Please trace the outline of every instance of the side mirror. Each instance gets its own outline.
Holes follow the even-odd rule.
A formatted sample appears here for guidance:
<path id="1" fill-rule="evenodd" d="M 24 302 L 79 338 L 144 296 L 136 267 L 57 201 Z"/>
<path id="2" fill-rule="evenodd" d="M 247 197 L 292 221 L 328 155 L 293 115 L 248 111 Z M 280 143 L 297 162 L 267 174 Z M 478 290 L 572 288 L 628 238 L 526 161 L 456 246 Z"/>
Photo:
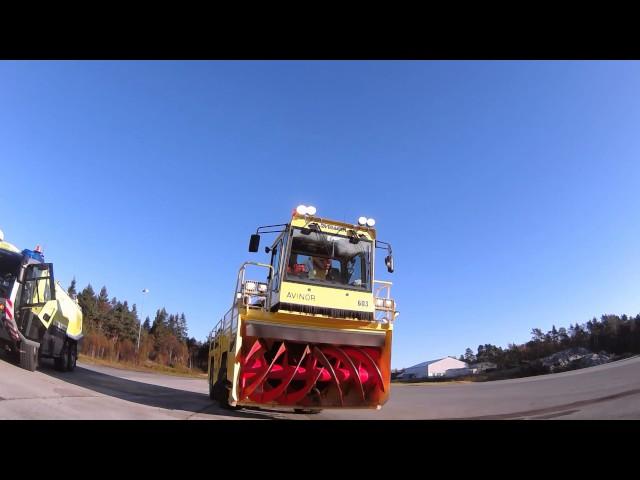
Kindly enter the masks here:
<path id="1" fill-rule="evenodd" d="M 270 247 L 265 247 L 265 253 L 268 253 L 266 254 L 270 253 L 271 250 Z"/>
<path id="2" fill-rule="evenodd" d="M 393 273 L 394 271 L 394 264 L 392 255 L 388 255 L 385 259 L 385 264 L 387 267 L 389 273 Z"/>
<path id="3" fill-rule="evenodd" d="M 251 235 L 249 247 L 249 252 L 257 252 L 259 247 L 260 239 L 260 235 L 258 234 L 254 234 L 252 235 Z"/>

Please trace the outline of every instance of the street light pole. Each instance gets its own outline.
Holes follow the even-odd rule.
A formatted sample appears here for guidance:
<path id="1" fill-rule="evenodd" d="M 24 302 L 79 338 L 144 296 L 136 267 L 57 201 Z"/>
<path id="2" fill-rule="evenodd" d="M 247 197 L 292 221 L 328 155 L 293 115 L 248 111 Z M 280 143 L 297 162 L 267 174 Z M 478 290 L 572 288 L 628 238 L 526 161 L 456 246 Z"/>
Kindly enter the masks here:
<path id="1" fill-rule="evenodd" d="M 141 305 L 141 316 L 139 320 L 139 331 L 137 345 L 137 351 L 139 351 L 140 346 L 141 330 L 143 321 L 142 320 L 143 316 L 144 300 L 144 294 L 146 294 L 150 291 L 146 288 L 142 290 L 143 295 Z"/>

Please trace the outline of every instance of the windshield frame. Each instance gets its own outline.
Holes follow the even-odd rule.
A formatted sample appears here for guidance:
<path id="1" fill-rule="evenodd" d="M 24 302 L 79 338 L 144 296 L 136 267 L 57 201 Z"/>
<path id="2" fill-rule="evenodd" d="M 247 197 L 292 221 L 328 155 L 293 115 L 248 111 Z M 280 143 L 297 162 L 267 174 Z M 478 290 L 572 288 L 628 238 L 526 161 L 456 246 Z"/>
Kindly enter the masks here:
<path id="1" fill-rule="evenodd" d="M 352 286 L 347 284 L 331 283 L 324 283 L 321 281 L 289 277 L 286 271 L 286 262 L 289 262 L 292 246 L 293 248 L 293 235 L 295 230 L 301 231 L 303 227 L 291 226 L 288 231 L 286 253 L 281 259 L 282 277 L 281 283 L 284 282 L 315 286 L 319 287 L 353 291 L 364 293 L 373 293 L 374 258 L 375 252 L 374 241 L 364 238 L 358 238 L 359 242 L 367 242 L 369 245 L 369 265 L 366 267 L 369 275 L 367 288 Z M 325 235 L 339 237 L 349 240 L 349 236 L 331 232 L 321 231 Z"/>

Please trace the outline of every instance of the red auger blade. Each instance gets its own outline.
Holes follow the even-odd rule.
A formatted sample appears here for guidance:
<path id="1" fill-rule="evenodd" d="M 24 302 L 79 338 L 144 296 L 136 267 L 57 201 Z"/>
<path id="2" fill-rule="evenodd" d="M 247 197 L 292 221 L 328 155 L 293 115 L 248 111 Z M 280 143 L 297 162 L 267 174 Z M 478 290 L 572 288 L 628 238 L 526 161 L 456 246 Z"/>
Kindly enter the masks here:
<path id="1" fill-rule="evenodd" d="M 260 350 L 266 350 L 266 349 L 261 340 L 262 339 L 257 339 L 254 343 L 249 352 L 244 360 L 245 364 L 249 364 L 248 363 L 253 356 L 254 355 Z"/>
<path id="2" fill-rule="evenodd" d="M 304 399 L 315 386 L 323 370 L 323 369 L 316 367 L 318 359 L 313 355 L 308 355 L 305 367 L 306 380 L 304 386 L 297 391 L 288 393 L 282 398 L 281 403 L 289 405 L 293 405 L 297 404 Z"/>
<path id="3" fill-rule="evenodd" d="M 265 368 L 263 368 L 263 371 L 258 374 L 256 379 L 248 386 L 244 389 L 242 395 L 243 399 L 249 397 L 255 390 L 264 380 L 275 363 L 278 358 L 284 353 L 286 349 L 285 342 L 283 341 L 280 346 L 278 350 L 274 356 L 270 364 Z"/>
<path id="4" fill-rule="evenodd" d="M 325 352 L 333 354 L 337 358 L 341 360 L 347 367 L 352 375 L 355 379 L 360 391 L 361 395 L 363 401 L 365 401 L 365 394 L 364 389 L 358 368 L 357 368 L 353 362 L 349 357 L 341 348 L 337 347 L 325 347 Z"/>
<path id="5" fill-rule="evenodd" d="M 238 355 L 242 366 L 244 370 L 240 378 L 240 390 L 243 391 L 245 387 L 247 382 L 252 378 L 254 378 L 256 373 L 252 372 L 247 372 L 247 367 L 251 368 L 251 366 L 255 366 L 251 362 L 257 362 L 258 359 L 254 360 L 254 355 L 264 361 L 260 363 L 266 363 L 261 355 L 266 351 L 266 348 L 262 340 L 263 339 L 257 339 L 252 346 L 249 352 L 246 357 L 242 358 L 241 354 Z"/>
<path id="6" fill-rule="evenodd" d="M 342 390 L 340 386 L 340 382 L 333 367 L 330 362 L 321 350 L 316 346 L 313 347 L 314 356 L 316 356 L 322 365 L 328 370 L 335 385 L 338 391 L 339 395 L 340 404 L 343 405 L 343 395 Z"/>
<path id="7" fill-rule="evenodd" d="M 259 404 L 274 404 L 298 406 L 337 406 L 332 391 L 334 384 L 337 391 L 339 406 L 367 404 L 369 396 L 372 402 L 378 397 L 376 391 L 385 391 L 384 380 L 378 363 L 381 353 L 374 349 L 365 347 L 304 344 L 280 340 L 269 340 L 261 338 L 244 347 L 245 355 L 239 355 L 240 366 L 240 397 L 242 401 L 248 399 Z M 313 398 L 314 393 L 318 396 L 317 400 Z M 296 351 L 296 359 L 291 358 Z"/>
<path id="8" fill-rule="evenodd" d="M 304 350 L 299 361 L 296 366 L 292 368 L 290 367 L 290 372 L 287 377 L 282 380 L 281 384 L 271 390 L 267 391 L 263 391 L 261 398 L 261 402 L 267 403 L 272 401 L 276 399 L 282 395 L 290 384 L 294 377 L 300 370 L 301 365 L 307 355 L 311 353 L 309 346 L 307 345 Z M 288 362 L 285 361 L 284 363 L 286 366 Z"/>
<path id="9" fill-rule="evenodd" d="M 380 369 L 376 363 L 367 352 L 357 347 L 345 347 L 344 351 L 350 355 L 350 357 L 357 359 L 367 366 L 369 371 L 373 372 L 378 383 L 383 392 L 385 391 L 383 378 Z"/>

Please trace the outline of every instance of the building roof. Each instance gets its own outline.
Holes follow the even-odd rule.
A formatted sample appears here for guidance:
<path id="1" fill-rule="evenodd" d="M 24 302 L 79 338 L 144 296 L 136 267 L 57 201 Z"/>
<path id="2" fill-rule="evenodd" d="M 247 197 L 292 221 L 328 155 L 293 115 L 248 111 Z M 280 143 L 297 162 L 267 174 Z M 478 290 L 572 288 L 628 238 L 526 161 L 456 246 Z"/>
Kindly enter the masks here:
<path id="1" fill-rule="evenodd" d="M 461 361 L 453 357 L 443 357 L 436 359 L 420 363 L 410 367 L 407 367 L 407 369 L 419 368 L 423 368 L 429 365 L 440 361 L 446 359 L 450 358 L 454 360 Z M 465 363 L 466 366 L 466 362 L 461 362 Z"/>

